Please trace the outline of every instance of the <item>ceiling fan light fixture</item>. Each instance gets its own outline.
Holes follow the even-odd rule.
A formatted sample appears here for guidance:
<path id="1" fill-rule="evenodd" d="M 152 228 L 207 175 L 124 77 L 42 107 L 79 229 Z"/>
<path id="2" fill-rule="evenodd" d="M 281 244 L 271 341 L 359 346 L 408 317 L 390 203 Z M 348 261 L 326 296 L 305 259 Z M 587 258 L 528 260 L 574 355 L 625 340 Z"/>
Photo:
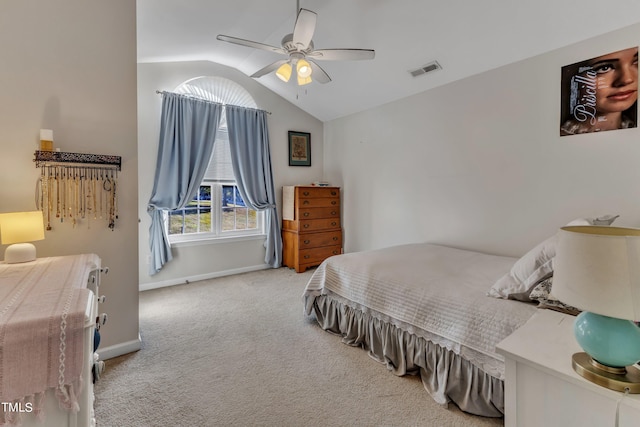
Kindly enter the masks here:
<path id="1" fill-rule="evenodd" d="M 287 62 L 283 64 L 277 69 L 276 74 L 278 78 L 285 82 L 288 82 L 290 78 L 292 73 L 292 69 L 291 64 Z"/>
<path id="2" fill-rule="evenodd" d="M 285 35 L 282 39 L 280 47 L 230 36 L 219 34 L 216 39 L 225 42 L 288 56 L 288 59 L 281 59 L 270 64 L 253 73 L 250 77 L 259 78 L 267 74 L 275 72 L 280 80 L 286 82 L 290 81 L 294 69 L 299 86 L 312 83 L 311 74 L 315 75 L 313 81 L 323 84 L 330 82 L 331 78 L 316 61 L 321 60 L 333 61 L 344 60 L 359 60 L 374 59 L 375 51 L 371 49 L 324 49 L 316 50 L 312 39 L 315 31 L 317 14 L 307 9 L 299 8 L 299 0 L 295 11 L 297 15 L 293 32 Z M 308 62 L 304 57 L 309 57 Z"/>
<path id="3" fill-rule="evenodd" d="M 312 82 L 312 80 L 311 76 L 303 77 L 299 75 L 298 75 L 297 79 L 298 81 L 298 85 L 301 86 L 308 84 Z"/>
<path id="4" fill-rule="evenodd" d="M 304 59 L 299 59 L 297 62 L 297 72 L 298 76 L 305 79 L 311 76 L 312 72 L 312 70 L 310 64 Z"/>

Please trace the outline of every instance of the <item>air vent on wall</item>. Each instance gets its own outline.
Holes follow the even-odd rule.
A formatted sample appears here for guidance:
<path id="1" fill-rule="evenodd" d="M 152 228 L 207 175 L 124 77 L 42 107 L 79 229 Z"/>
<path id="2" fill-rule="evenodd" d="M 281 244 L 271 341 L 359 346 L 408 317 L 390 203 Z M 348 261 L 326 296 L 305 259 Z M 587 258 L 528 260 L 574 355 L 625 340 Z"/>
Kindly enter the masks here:
<path id="1" fill-rule="evenodd" d="M 434 61 L 417 69 L 409 71 L 412 76 L 415 77 L 431 72 L 435 71 L 439 69 L 442 69 L 441 65 L 436 61 Z"/>

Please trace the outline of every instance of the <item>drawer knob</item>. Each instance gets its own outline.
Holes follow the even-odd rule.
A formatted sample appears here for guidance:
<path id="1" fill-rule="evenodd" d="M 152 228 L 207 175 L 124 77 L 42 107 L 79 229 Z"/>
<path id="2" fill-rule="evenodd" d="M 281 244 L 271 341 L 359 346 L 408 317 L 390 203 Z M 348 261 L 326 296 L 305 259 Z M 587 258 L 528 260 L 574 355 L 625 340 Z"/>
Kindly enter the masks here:
<path id="1" fill-rule="evenodd" d="M 304 259 L 309 259 L 310 257 L 310 255 L 306 255 L 305 254 Z"/>
<path id="2" fill-rule="evenodd" d="M 96 322 L 98 325 L 102 325 L 106 324 L 108 317 L 106 313 L 102 313 L 101 315 L 96 318 Z"/>
<path id="3" fill-rule="evenodd" d="M 310 240 L 306 240 L 305 239 L 304 244 L 309 244 L 310 242 Z"/>
<path id="4" fill-rule="evenodd" d="M 303 203 L 304 205 L 308 205 L 310 202 L 308 200 L 304 200 Z"/>
<path id="5" fill-rule="evenodd" d="M 336 223 L 335 221 L 331 223 L 332 226 L 336 226 L 337 225 L 337 221 Z"/>
<path id="6" fill-rule="evenodd" d="M 336 211 L 332 211 L 331 214 L 332 215 L 337 215 L 337 212 Z"/>
<path id="7" fill-rule="evenodd" d="M 303 228 L 308 228 L 309 226 L 309 224 L 305 224 L 304 223 Z"/>
<path id="8" fill-rule="evenodd" d="M 332 205 L 336 205 L 337 203 L 337 201 L 332 201 L 331 203 Z"/>
<path id="9" fill-rule="evenodd" d="M 335 196 L 336 194 L 337 196 L 337 192 L 335 191 L 331 191 L 331 195 Z"/>
<path id="10" fill-rule="evenodd" d="M 335 255 L 339 254 L 338 253 L 338 251 L 334 250 L 333 253 Z"/>
<path id="11" fill-rule="evenodd" d="M 307 212 L 303 213 L 304 218 L 305 217 L 307 217 L 311 214 L 308 212 Z"/>
<path id="12" fill-rule="evenodd" d="M 333 237 L 333 241 L 338 241 L 338 237 Z"/>
<path id="13" fill-rule="evenodd" d="M 304 191 L 306 192 L 303 192 L 304 197 L 305 196 L 309 196 L 310 193 L 308 191 Z"/>

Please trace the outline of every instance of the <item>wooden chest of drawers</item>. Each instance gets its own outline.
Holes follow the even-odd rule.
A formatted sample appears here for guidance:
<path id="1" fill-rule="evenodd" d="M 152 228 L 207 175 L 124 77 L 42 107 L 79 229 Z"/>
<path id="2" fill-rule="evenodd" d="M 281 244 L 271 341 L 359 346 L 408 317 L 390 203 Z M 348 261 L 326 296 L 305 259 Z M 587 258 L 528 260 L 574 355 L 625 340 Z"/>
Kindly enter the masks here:
<path id="1" fill-rule="evenodd" d="M 304 271 L 308 268 L 319 265 L 325 258 L 342 253 L 342 233 L 340 217 L 340 188 L 334 187 L 290 186 L 292 187 L 283 187 L 283 265 L 294 269 L 299 273 Z"/>

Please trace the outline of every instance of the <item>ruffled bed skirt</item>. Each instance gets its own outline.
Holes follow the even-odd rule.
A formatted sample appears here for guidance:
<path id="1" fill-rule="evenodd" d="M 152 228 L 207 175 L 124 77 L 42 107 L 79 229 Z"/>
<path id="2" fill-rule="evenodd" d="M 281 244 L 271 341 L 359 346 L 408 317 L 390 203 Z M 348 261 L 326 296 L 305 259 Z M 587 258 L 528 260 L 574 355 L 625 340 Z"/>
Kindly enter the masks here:
<path id="1" fill-rule="evenodd" d="M 384 364 L 396 375 L 420 375 L 424 387 L 434 400 L 440 404 L 445 405 L 452 400 L 462 411 L 488 417 L 502 417 L 504 413 L 504 385 L 503 381 L 488 374 L 453 352 L 421 337 L 412 334 L 362 311 L 346 305 L 326 295 L 312 296 L 307 295 L 304 299 L 313 298 L 312 306 L 317 320 L 322 329 L 340 335 L 345 344 L 362 347 L 374 359 Z M 305 301 L 305 306 L 309 308 L 310 301 Z"/>

